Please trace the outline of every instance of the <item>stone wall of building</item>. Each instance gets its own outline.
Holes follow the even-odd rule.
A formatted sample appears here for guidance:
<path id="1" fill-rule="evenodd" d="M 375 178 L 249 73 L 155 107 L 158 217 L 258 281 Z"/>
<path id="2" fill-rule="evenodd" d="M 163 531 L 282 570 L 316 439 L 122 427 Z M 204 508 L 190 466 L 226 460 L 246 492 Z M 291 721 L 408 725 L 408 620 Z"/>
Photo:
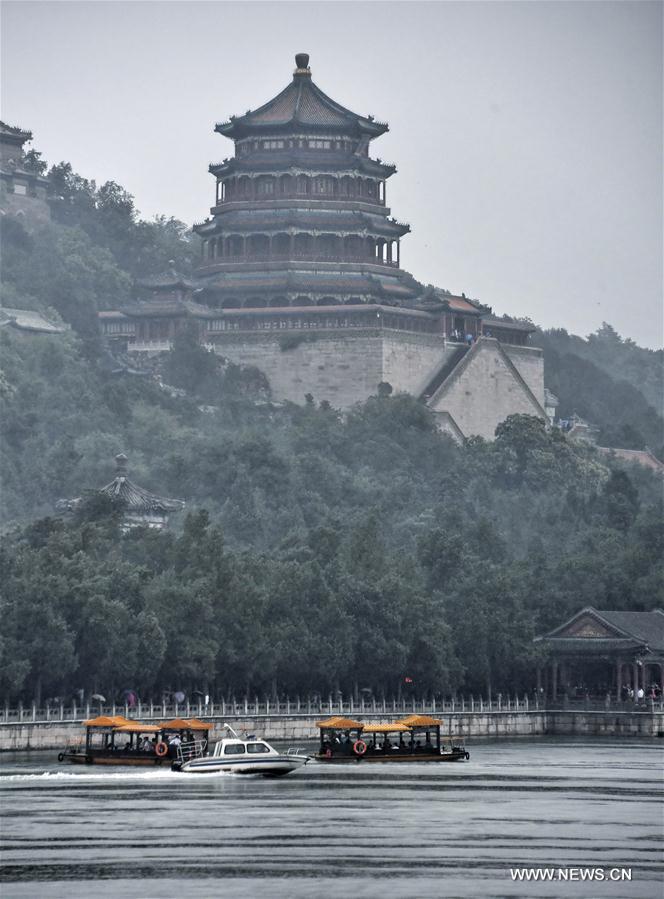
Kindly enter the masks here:
<path id="1" fill-rule="evenodd" d="M 395 392 L 406 392 L 419 397 L 433 375 L 441 366 L 446 359 L 455 352 L 455 346 L 450 347 L 441 335 L 423 334 L 401 331 L 383 331 L 383 381 L 390 383 Z"/>
<path id="2" fill-rule="evenodd" d="M 345 409 L 375 394 L 381 381 L 389 382 L 395 392 L 409 392 L 416 395 L 442 361 L 447 351 L 443 339 L 434 335 L 395 331 L 358 329 L 346 332 L 329 332 L 239 334 L 227 333 L 215 336 L 214 350 L 237 364 L 258 367 L 267 376 L 274 400 L 286 400 L 302 404 L 306 394 L 311 394 L 317 403 L 326 399 L 335 408 Z"/>
<path id="3" fill-rule="evenodd" d="M 542 407 L 544 407 L 545 398 L 544 393 L 544 373 L 543 350 L 538 347 L 508 345 L 510 344 L 500 344 L 515 366 Z"/>
<path id="4" fill-rule="evenodd" d="M 345 332 L 310 331 L 303 333 L 227 333 L 215 335 L 214 350 L 237 364 L 258 367 L 268 378 L 274 399 L 302 404 L 306 395 L 311 394 L 316 402 L 327 401 L 335 408 L 345 409 L 376 394 L 380 382 L 388 382 L 395 392 L 407 392 L 418 397 L 442 365 L 458 351 L 458 345 L 446 343 L 440 336 L 402 331 L 356 329 Z M 492 439 L 496 426 L 510 414 L 521 413 L 541 416 L 544 391 L 542 351 L 537 348 L 507 346 L 485 337 L 474 346 L 428 402 L 442 427 L 457 439 L 474 435 Z"/>
<path id="5" fill-rule="evenodd" d="M 38 226 L 50 220 L 50 209 L 46 197 L 46 188 L 39 184 L 34 190 L 31 182 L 17 174 L 11 179 L 3 178 L 0 182 L 0 213 L 15 217 L 28 229 Z"/>
<path id="6" fill-rule="evenodd" d="M 533 400 L 505 358 L 502 348 L 495 339 L 483 338 L 471 350 L 430 400 L 429 405 L 436 413 L 448 412 L 465 437 L 476 435 L 489 439 L 493 438 L 497 425 L 510 415 L 519 413 L 542 416 L 542 411 Z M 524 368 L 529 379 L 534 385 L 537 378 L 537 365 L 543 369 L 542 355 L 526 355 Z M 541 393 L 543 398 L 543 370 Z"/>

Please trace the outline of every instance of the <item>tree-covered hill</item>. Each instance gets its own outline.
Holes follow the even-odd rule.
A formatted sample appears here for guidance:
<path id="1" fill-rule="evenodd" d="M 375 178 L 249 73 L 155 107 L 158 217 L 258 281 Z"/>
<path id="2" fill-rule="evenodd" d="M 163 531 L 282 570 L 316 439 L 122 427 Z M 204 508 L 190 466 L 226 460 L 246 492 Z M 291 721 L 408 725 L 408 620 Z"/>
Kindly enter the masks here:
<path id="1" fill-rule="evenodd" d="M 269 691 L 308 693 L 366 688 L 395 693 L 407 674 L 420 692 L 525 690 L 531 684 L 535 657 L 532 638 L 583 605 L 646 610 L 662 604 L 661 480 L 644 469 L 623 467 L 522 415 L 507 420 L 492 443 L 474 439 L 461 448 L 436 431 L 429 409 L 408 396 L 376 396 L 344 415 L 326 405 L 274 405 L 260 373 L 225 364 L 184 333 L 159 366 L 163 383 L 110 365 L 96 327 L 96 311 L 130 296 L 135 275 L 164 268 L 169 258 L 186 270 L 196 251 L 185 228 L 170 220 L 142 223 L 122 188 L 84 183 L 65 166 L 53 223 L 30 233 L 17 220 L 3 219 L 3 303 L 57 314 L 73 328 L 63 335 L 28 334 L 0 328 L 0 437 L 2 488 L 0 692 L 11 699 L 60 694 L 79 688 L 110 693 L 130 686 L 156 696 L 163 689 L 214 689 L 218 694 Z M 546 350 L 550 385 L 564 406 L 601 426 L 628 429 L 655 448 L 659 420 L 638 385 L 653 384 L 651 357 L 619 338 L 614 373 L 603 334 L 587 341 L 551 331 L 539 336 Z M 128 453 L 131 479 L 157 493 L 186 500 L 188 513 L 174 517 L 170 533 L 137 530 L 123 537 L 117 524 L 122 510 L 89 499 L 73 519 L 54 518 L 54 503 L 111 481 L 115 453 Z"/>
<path id="2" fill-rule="evenodd" d="M 664 421 L 662 417 L 664 397 L 664 350 L 654 351 L 638 347 L 633 341 L 621 338 L 610 325 L 604 324 L 598 331 L 585 339 L 569 334 L 564 330 L 551 330 L 537 333 L 533 341 L 544 348 L 546 384 L 560 399 L 558 413 L 561 418 L 569 418 L 576 413 L 599 428 L 598 441 L 600 445 L 643 450 L 647 445 L 660 459 L 664 457 Z"/>

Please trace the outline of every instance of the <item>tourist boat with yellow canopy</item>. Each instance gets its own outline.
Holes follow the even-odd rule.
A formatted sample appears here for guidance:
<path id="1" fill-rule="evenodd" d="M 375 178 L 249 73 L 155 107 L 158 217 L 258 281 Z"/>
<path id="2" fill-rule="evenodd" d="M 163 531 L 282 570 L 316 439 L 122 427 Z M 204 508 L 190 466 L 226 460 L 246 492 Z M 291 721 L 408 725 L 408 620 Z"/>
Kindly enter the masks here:
<path id="1" fill-rule="evenodd" d="M 446 745 L 441 741 L 442 721 L 425 715 L 410 715 L 396 722 L 363 723 L 338 715 L 317 723 L 320 733 L 320 748 L 315 757 L 318 761 L 335 763 L 352 762 L 435 762 L 468 760 L 470 756 L 464 745 L 453 743 Z"/>
<path id="2" fill-rule="evenodd" d="M 207 752 L 209 731 L 213 728 L 213 724 L 193 719 L 176 718 L 156 724 L 148 724 L 119 715 L 113 716 L 102 715 L 82 722 L 85 729 L 85 739 L 70 745 L 58 755 L 58 760 L 78 764 L 128 765 L 133 766 L 171 766 L 176 759 L 203 757 Z"/>

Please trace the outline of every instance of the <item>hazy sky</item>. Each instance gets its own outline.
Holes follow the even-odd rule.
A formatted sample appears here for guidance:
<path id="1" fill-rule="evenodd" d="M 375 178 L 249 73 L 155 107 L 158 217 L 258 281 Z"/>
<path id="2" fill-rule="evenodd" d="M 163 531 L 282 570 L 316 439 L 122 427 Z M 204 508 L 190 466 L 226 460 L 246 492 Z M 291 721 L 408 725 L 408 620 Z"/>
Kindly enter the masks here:
<path id="1" fill-rule="evenodd" d="M 165 212 L 190 223 L 208 216 L 215 185 L 206 165 L 232 154 L 232 142 L 212 132 L 213 124 L 261 105 L 290 82 L 296 51 L 310 52 L 314 80 L 326 93 L 357 112 L 390 122 L 390 132 L 373 143 L 373 154 L 399 166 L 386 192 L 393 215 L 413 228 L 402 244 L 402 265 L 422 281 L 482 299 L 498 311 L 529 317 L 546 327 L 561 326 L 585 336 L 607 319 L 623 334 L 651 347 L 662 343 L 662 4 L 658 2 L 85 2 L 12 2 L 2 3 L 2 118 L 33 130 L 34 144 L 51 163 L 66 159 L 85 177 L 116 180 L 133 194 L 144 217 Z"/>

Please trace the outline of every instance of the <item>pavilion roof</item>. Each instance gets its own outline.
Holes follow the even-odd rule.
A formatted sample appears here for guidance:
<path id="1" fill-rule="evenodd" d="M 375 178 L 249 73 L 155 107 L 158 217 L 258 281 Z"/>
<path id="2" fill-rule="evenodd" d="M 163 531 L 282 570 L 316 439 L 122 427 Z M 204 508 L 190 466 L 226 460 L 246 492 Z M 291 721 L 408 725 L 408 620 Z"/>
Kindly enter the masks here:
<path id="1" fill-rule="evenodd" d="M 493 329 L 500 329 L 514 331 L 521 331 L 527 333 L 532 333 L 537 330 L 535 325 L 526 322 L 516 321 L 510 321 L 491 315 L 487 315 L 482 318 L 482 325 Z"/>
<path id="2" fill-rule="evenodd" d="M 191 300 L 181 299 L 174 297 L 159 297 L 149 300 L 136 300 L 122 307 L 119 311 L 126 317 L 153 317 L 190 316 L 196 318 L 207 318 L 210 314 L 210 308 Z"/>
<path id="3" fill-rule="evenodd" d="M 105 715 L 101 715 L 94 718 L 83 721 L 83 725 L 86 727 L 118 727 L 136 723 L 120 715 L 111 716 Z"/>
<path id="4" fill-rule="evenodd" d="M 441 727 L 443 723 L 441 719 L 436 719 L 430 716 L 424 715 L 413 714 L 400 719 L 403 724 L 410 728 L 431 727 Z"/>
<path id="5" fill-rule="evenodd" d="M 401 722 L 393 722 L 389 723 L 385 722 L 373 722 L 363 725 L 363 734 L 376 733 L 389 733 L 408 732 L 410 728 L 405 724 Z"/>
<path id="6" fill-rule="evenodd" d="M 165 271 L 138 279 L 136 283 L 140 287 L 148 288 L 153 290 L 174 289 L 178 288 L 185 289 L 194 289 L 197 283 L 176 270 L 173 261 L 171 261 L 169 268 Z"/>
<path id="7" fill-rule="evenodd" d="M 203 730 L 207 731 L 213 729 L 214 725 L 210 722 L 203 722 L 198 719 L 192 718 L 188 719 L 184 718 L 174 718 L 176 719 L 167 720 L 157 725 L 157 729 L 162 731 L 199 730 Z"/>
<path id="8" fill-rule="evenodd" d="M 322 721 L 316 722 L 316 727 L 320 729 L 339 729 L 343 730 L 360 729 L 364 726 L 359 722 L 352 719 L 341 716 L 334 716 Z"/>
<path id="9" fill-rule="evenodd" d="M 296 67 L 291 83 L 273 98 L 254 111 L 248 111 L 244 116 L 232 117 L 228 122 L 216 124 L 215 130 L 228 137 L 237 138 L 253 133 L 298 129 L 351 134 L 363 133 L 371 137 L 376 137 L 388 130 L 387 124 L 375 122 L 371 117 L 358 115 L 331 99 L 312 81 L 308 54 L 297 54 Z"/>
<path id="10" fill-rule="evenodd" d="M 126 471 L 127 457 L 123 454 L 119 454 L 116 458 L 117 472 L 116 477 L 108 484 L 101 488 L 99 492 L 122 502 L 126 512 L 140 514 L 152 513 L 163 514 L 179 511 L 184 508 L 185 503 L 181 500 L 164 498 L 150 492 L 136 485 L 126 477 Z"/>

